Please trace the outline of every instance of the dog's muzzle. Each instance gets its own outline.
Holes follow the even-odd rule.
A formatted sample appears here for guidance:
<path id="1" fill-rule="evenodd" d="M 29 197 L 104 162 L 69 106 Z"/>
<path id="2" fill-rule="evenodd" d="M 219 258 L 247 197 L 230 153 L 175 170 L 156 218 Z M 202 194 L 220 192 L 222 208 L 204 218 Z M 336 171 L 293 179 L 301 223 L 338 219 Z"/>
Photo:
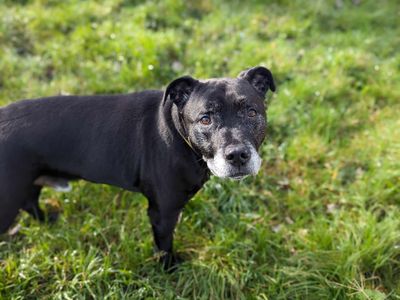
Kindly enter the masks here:
<path id="1" fill-rule="evenodd" d="M 218 149 L 218 150 L 213 158 L 203 158 L 206 162 L 208 167 L 213 174 L 219 177 L 224 178 L 230 178 L 239 180 L 249 175 L 253 175 L 257 174 L 260 168 L 261 164 L 261 159 L 254 146 L 247 144 L 241 144 L 237 145 L 230 145 L 222 149 Z"/>

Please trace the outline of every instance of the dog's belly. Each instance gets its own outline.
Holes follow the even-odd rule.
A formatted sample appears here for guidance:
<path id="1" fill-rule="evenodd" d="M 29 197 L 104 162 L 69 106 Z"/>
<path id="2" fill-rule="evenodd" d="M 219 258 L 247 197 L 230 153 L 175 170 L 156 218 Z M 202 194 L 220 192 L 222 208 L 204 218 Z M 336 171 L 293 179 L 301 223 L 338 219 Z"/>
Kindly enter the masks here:
<path id="1" fill-rule="evenodd" d="M 47 175 L 42 175 L 38 177 L 37 177 L 35 181 L 34 182 L 35 185 L 45 187 L 49 187 L 54 189 L 59 192 L 68 192 L 72 190 L 72 185 L 71 187 L 70 181 L 71 179 L 62 177 L 58 177 Z M 128 189 L 134 192 L 140 192 L 140 188 L 133 186 Z"/>

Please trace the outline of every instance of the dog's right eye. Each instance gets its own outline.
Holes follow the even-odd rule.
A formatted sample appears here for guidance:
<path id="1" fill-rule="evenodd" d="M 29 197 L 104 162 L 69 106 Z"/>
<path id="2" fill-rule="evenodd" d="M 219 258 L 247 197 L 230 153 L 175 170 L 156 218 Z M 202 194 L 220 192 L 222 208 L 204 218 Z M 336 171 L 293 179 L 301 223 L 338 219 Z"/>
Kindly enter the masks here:
<path id="1" fill-rule="evenodd" d="M 204 125 L 209 125 L 211 124 L 211 120 L 210 116 L 206 115 L 202 117 L 201 116 L 200 123 Z"/>

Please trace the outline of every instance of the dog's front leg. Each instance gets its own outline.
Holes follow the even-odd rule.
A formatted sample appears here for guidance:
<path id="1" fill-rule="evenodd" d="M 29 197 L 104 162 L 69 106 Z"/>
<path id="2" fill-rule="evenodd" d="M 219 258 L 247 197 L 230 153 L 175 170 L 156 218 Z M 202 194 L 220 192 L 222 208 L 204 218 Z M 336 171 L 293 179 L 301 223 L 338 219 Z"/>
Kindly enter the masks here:
<path id="1" fill-rule="evenodd" d="M 172 270 L 180 260 L 178 258 L 173 252 L 173 238 L 174 230 L 179 218 L 182 208 L 168 209 L 152 205 L 149 206 L 148 213 L 151 223 L 154 236 L 155 244 L 157 249 L 160 253 L 160 260 L 165 270 Z"/>

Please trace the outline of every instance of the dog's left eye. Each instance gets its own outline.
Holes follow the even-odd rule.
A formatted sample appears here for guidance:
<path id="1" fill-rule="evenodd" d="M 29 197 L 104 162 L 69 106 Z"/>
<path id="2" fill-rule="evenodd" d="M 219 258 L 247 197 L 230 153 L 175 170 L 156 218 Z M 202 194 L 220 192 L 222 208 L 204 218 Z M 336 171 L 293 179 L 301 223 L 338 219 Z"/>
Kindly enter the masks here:
<path id="1" fill-rule="evenodd" d="M 248 112 L 248 116 L 251 117 L 255 117 L 257 115 L 257 111 L 254 109 L 249 109 Z"/>
<path id="2" fill-rule="evenodd" d="M 204 125 L 209 125 L 211 124 L 211 120 L 210 116 L 206 115 L 202 117 L 201 116 L 200 123 Z"/>

